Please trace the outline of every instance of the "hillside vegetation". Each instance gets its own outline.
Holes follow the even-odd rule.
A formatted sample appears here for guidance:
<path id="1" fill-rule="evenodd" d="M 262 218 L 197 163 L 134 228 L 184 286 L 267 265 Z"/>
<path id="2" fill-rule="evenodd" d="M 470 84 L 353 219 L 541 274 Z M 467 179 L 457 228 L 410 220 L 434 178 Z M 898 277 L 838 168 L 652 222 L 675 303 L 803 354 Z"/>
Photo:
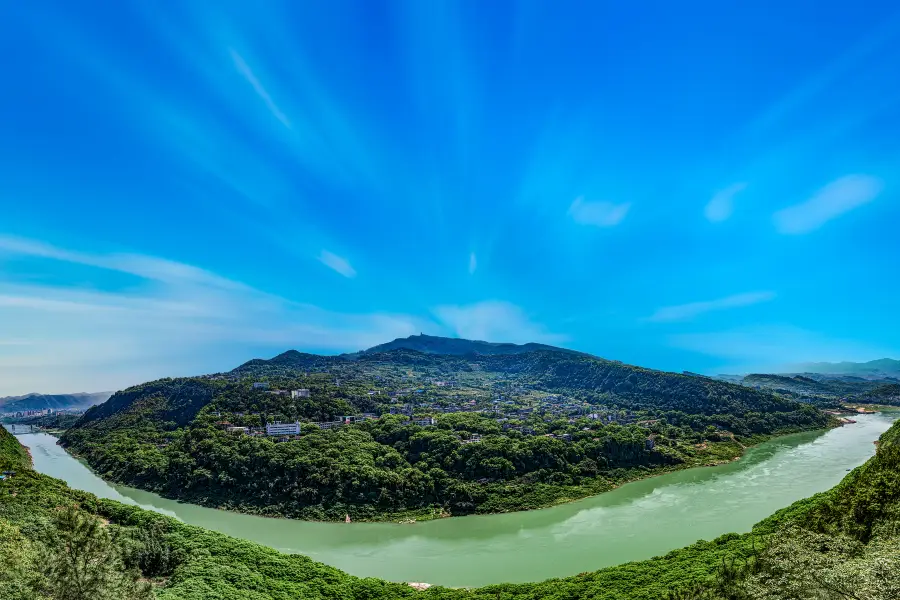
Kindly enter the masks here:
<path id="1" fill-rule="evenodd" d="M 13 435 L 7 432 L 5 428 L 0 427 L 0 471 L 5 471 L 28 468 L 31 464 L 31 459 L 26 449 L 19 444 Z"/>
<path id="2" fill-rule="evenodd" d="M 326 357 L 289 351 L 271 360 L 253 360 L 229 373 L 215 376 L 160 380 L 124 390 L 88 412 L 63 436 L 62 442 L 106 478 L 196 503 L 256 513 L 325 520 L 423 518 L 537 508 L 602 492 L 622 482 L 673 469 L 733 460 L 746 446 L 771 435 L 829 426 L 835 421 L 813 407 L 768 393 L 710 379 L 647 370 L 568 351 L 540 350 L 509 354 L 442 355 L 401 348 L 385 352 L 366 352 L 353 357 Z M 226 431 L 227 427 L 259 428 L 273 422 L 303 422 L 301 434 L 282 441 L 260 434 L 242 435 Z M 365 412 L 381 417 L 325 430 L 314 424 Z M 434 416 L 435 425 L 414 424 L 409 416 Z M 274 390 L 309 389 L 309 397 L 295 397 Z M 269 389 L 253 389 L 256 382 L 269 383 Z"/>
<path id="3" fill-rule="evenodd" d="M 375 354 L 402 349 L 431 354 L 454 355 L 479 355 L 518 354 L 543 350 L 547 351 L 583 354 L 579 352 L 537 343 L 516 344 L 510 343 L 499 343 L 434 336 L 422 335 L 398 339 L 372 347 L 360 354 Z"/>
<path id="4" fill-rule="evenodd" d="M 653 559 L 538 583 L 493 585 L 482 588 L 459 590 L 435 587 L 421 592 L 403 584 L 354 577 L 300 555 L 286 555 L 268 548 L 181 523 L 174 519 L 70 489 L 63 482 L 26 470 L 0 486 L 0 596 L 6 600 L 144 600 L 151 594 L 161 600 L 285 600 L 299 598 L 311 600 L 376 600 L 402 598 L 429 600 L 568 600 L 584 598 L 599 600 L 894 600 L 900 586 L 900 422 L 882 436 L 876 456 L 850 474 L 833 490 L 796 503 L 757 525 L 752 534 L 728 534 L 710 542 L 703 541 Z M 92 578 L 93 586 L 83 593 L 73 593 L 73 571 L 52 567 L 60 564 L 91 565 L 103 576 Z M 12 437 L 0 429 L 0 461 L 20 461 L 24 454 Z M 72 547 L 86 549 L 73 555 Z"/>
<path id="5" fill-rule="evenodd" d="M 882 385 L 865 393 L 854 399 L 858 402 L 890 405 L 900 405 L 900 384 L 889 384 Z"/>
<path id="6" fill-rule="evenodd" d="M 854 398 L 872 391 L 885 384 L 885 380 L 872 380 L 854 377 L 823 376 L 813 373 L 801 375 L 749 374 L 743 378 L 742 385 L 769 390 L 791 397 L 809 399 L 825 399 L 836 400 Z"/>

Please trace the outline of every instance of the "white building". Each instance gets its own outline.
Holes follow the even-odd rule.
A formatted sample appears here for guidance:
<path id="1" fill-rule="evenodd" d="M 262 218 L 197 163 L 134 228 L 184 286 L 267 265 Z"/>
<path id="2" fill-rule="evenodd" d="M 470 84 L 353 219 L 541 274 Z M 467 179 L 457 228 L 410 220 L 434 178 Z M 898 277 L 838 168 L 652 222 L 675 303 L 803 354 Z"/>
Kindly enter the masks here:
<path id="1" fill-rule="evenodd" d="M 416 425 L 424 427 L 427 426 L 431 426 L 435 424 L 435 419 L 429 415 L 428 417 L 418 418 L 411 420 Z"/>
<path id="2" fill-rule="evenodd" d="M 309 398 L 311 394 L 309 389 L 300 389 L 296 390 L 291 390 L 291 398 L 295 399 L 298 398 Z"/>
<path id="3" fill-rule="evenodd" d="M 277 422 L 273 424 L 266 424 L 266 434 L 269 436 L 299 435 L 300 431 L 300 426 L 299 422 L 291 423 L 281 423 Z"/>
<path id="4" fill-rule="evenodd" d="M 250 430 L 246 427 L 236 426 L 230 426 L 226 427 L 226 431 L 230 433 L 237 434 L 248 434 Z"/>
<path id="5" fill-rule="evenodd" d="M 254 382 L 252 386 L 253 389 L 267 389 L 269 388 L 269 384 L 265 382 Z"/>

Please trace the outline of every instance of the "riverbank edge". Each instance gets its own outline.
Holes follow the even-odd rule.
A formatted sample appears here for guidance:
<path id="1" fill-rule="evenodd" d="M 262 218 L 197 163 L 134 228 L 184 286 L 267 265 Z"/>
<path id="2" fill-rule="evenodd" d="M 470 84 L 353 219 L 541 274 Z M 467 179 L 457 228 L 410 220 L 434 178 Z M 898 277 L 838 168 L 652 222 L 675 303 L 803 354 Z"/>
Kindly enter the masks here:
<path id="1" fill-rule="evenodd" d="M 662 465 L 640 476 L 612 479 L 600 477 L 580 486 L 552 486 L 557 490 L 565 489 L 568 494 L 553 501 L 530 507 L 511 510 L 479 511 L 462 515 L 453 515 L 442 507 L 434 506 L 416 510 L 386 513 L 374 518 L 358 518 L 351 521 L 359 523 L 387 523 L 407 525 L 445 518 L 460 518 L 470 516 L 484 516 L 541 510 L 587 500 L 618 488 L 624 485 L 687 469 L 719 466 L 739 460 L 750 449 L 768 441 L 802 433 L 823 432 L 846 425 L 835 418 L 828 426 L 821 428 L 748 436 L 739 441 L 732 435 L 728 441 L 705 443 L 721 449 L 737 444 L 739 451 L 715 460 L 706 460 L 699 456 L 697 460 L 671 465 Z M 82 456 L 59 443 L 59 437 L 48 433 L 57 439 L 56 443 L 104 482 L 153 493 L 169 500 L 230 512 L 261 517 L 323 523 L 341 523 L 343 519 L 325 520 L 300 518 L 273 511 L 246 510 L 254 506 L 225 504 L 209 501 L 203 497 L 189 498 L 166 494 L 165 490 L 137 486 L 129 482 L 108 479 L 94 469 Z M 535 484 L 542 487 L 550 484 Z"/>
<path id="2" fill-rule="evenodd" d="M 84 509 L 119 525 L 142 526 L 152 521 L 164 520 L 179 546 L 189 549 L 190 563 L 181 568 L 160 590 L 159 600 L 203 600 L 216 592 L 217 597 L 240 597 L 242 591 L 261 597 L 282 597 L 287 586 L 297 584 L 296 593 L 305 597 L 332 600 L 351 598 L 383 599 L 416 598 L 439 600 L 493 600 L 501 595 L 512 600 L 525 600 L 561 594 L 568 598 L 586 597 L 609 598 L 608 592 L 623 600 L 660 600 L 675 591 L 696 590 L 698 585 L 714 581 L 718 568 L 727 561 L 746 560 L 759 554 L 769 536 L 824 504 L 841 488 L 853 483 L 857 475 L 871 463 L 871 459 L 846 476 L 832 489 L 797 501 L 760 521 L 747 534 L 727 533 L 710 541 L 701 540 L 656 557 L 603 568 L 593 571 L 528 583 L 451 587 L 436 585 L 420 591 L 405 583 L 358 577 L 300 555 L 282 553 L 270 547 L 184 523 L 140 507 L 102 498 L 71 488 L 61 480 L 34 471 L 34 477 L 40 486 L 66 495 L 40 501 L 33 509 L 47 510 L 73 500 Z M 35 499 L 20 495 L 19 503 Z M 900 425 L 892 427 L 896 441 Z M 21 508 L 14 516 L 25 515 Z"/>

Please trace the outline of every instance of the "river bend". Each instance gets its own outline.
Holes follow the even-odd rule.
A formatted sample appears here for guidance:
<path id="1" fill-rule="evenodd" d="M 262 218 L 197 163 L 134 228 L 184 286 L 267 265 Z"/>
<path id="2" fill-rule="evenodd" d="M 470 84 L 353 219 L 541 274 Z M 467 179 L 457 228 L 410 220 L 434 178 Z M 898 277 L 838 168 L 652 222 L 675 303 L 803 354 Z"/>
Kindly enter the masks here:
<path id="1" fill-rule="evenodd" d="M 726 532 L 748 532 L 753 524 L 797 500 L 833 487 L 853 468 L 863 463 L 875 453 L 874 441 L 900 416 L 900 411 L 856 416 L 857 423 L 823 432 L 810 432 L 781 437 L 750 449 L 740 460 L 723 466 L 690 469 L 649 478 L 588 499 L 543 510 L 484 516 L 471 516 L 404 525 L 383 523 L 320 523 L 258 517 L 180 503 L 149 492 L 106 483 L 57 445 L 55 437 L 45 434 L 18 435 L 18 439 L 31 450 L 36 471 L 65 480 L 72 487 L 170 515 L 185 522 L 264 544 L 285 552 L 301 553 L 359 576 L 372 576 L 395 581 L 414 581 L 451 586 L 479 586 L 492 583 L 536 581 L 657 556 L 700 539 L 712 539 Z"/>

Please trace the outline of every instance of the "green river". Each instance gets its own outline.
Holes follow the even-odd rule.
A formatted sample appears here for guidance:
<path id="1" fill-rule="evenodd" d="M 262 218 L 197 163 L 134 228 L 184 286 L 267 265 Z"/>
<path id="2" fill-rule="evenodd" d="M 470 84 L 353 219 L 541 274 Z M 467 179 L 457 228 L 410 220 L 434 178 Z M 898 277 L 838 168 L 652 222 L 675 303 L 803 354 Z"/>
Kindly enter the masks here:
<path id="1" fill-rule="evenodd" d="M 55 437 L 45 434 L 19 435 L 19 440 L 30 448 L 37 471 L 65 480 L 72 487 L 167 514 L 185 522 L 264 544 L 285 552 L 301 553 L 359 576 L 372 576 L 396 581 L 421 582 L 451 586 L 477 586 L 502 582 L 524 582 L 571 575 L 629 561 L 649 558 L 702 539 L 711 539 L 728 532 L 747 532 L 756 522 L 797 500 L 833 487 L 851 470 L 875 454 L 874 442 L 900 413 L 890 412 L 853 417 L 859 422 L 828 431 L 788 435 L 750 449 L 741 460 L 717 467 L 697 468 L 652 477 L 582 501 L 542 510 L 483 516 L 471 516 L 411 524 L 323 523 L 257 517 L 180 503 L 148 492 L 106 483 L 57 445 Z"/>

